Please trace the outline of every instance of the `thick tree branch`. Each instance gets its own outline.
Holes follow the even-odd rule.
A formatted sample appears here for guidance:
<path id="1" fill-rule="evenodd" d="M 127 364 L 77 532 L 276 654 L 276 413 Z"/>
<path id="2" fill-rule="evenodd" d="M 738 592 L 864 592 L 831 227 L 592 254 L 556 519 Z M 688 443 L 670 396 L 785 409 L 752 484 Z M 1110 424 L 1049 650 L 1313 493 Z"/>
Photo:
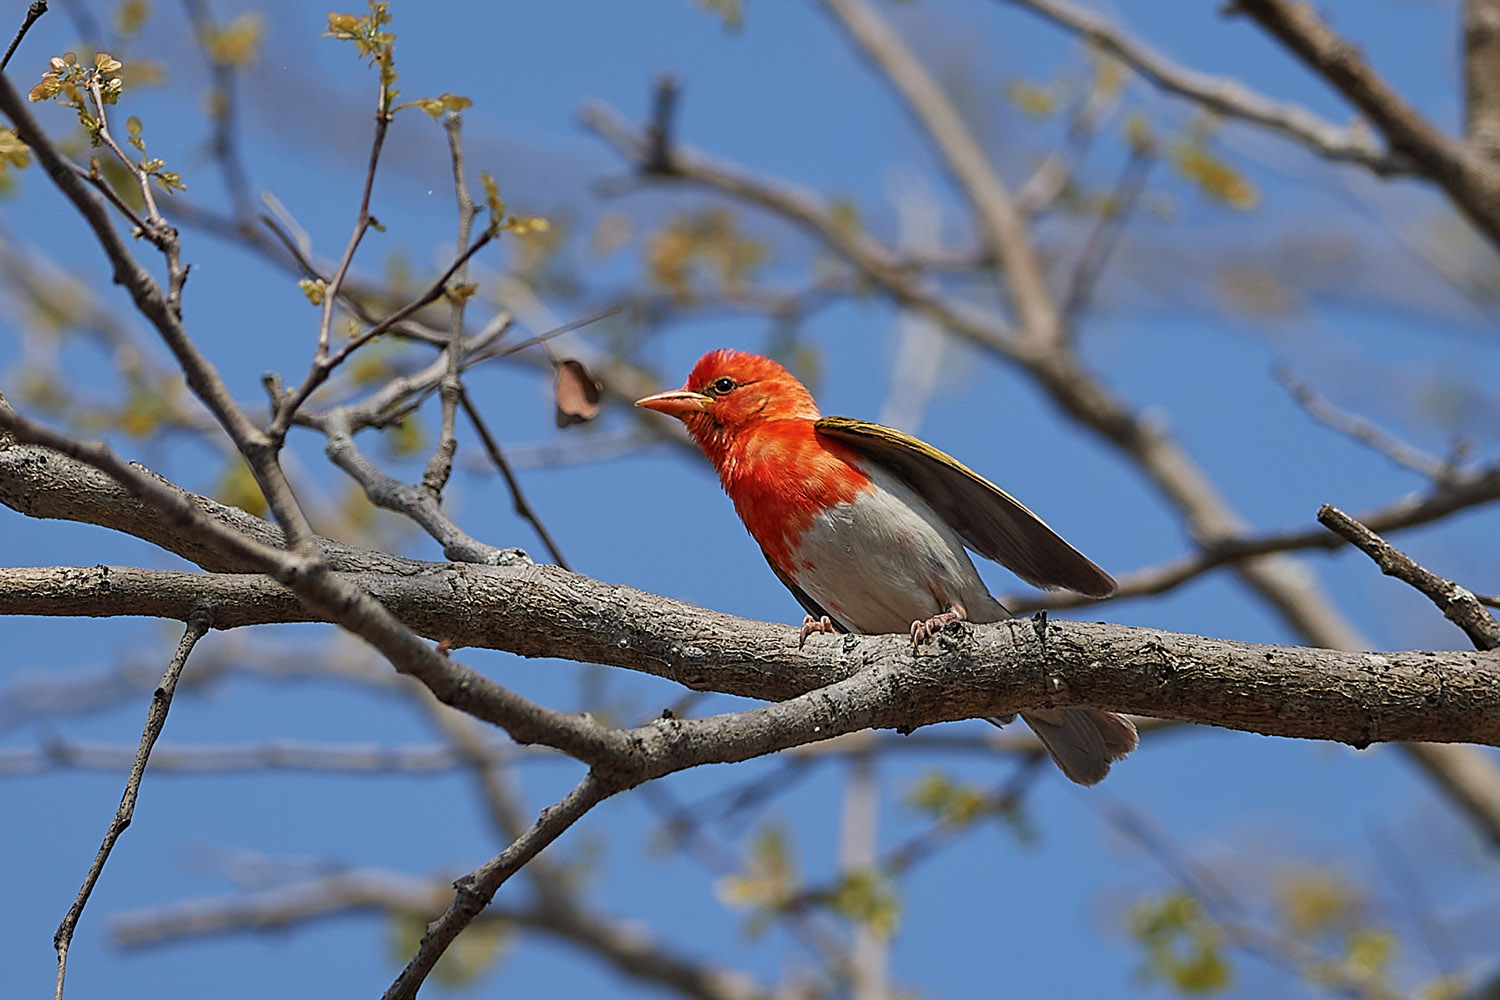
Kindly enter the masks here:
<path id="1" fill-rule="evenodd" d="M 545 566 L 494 567 L 432 564 L 422 575 L 350 574 L 345 584 L 364 590 L 416 632 L 451 644 L 600 663 L 659 676 L 691 688 L 784 702 L 746 713 L 599 733 L 607 748 L 633 746 L 635 777 L 701 763 L 741 759 L 870 726 L 906 730 L 937 722 L 1077 703 L 1277 735 L 1336 740 L 1356 745 L 1395 739 L 1500 744 L 1500 658 L 1473 652 L 1362 653 L 1233 642 L 1108 624 L 1052 621 L 1040 643 L 1030 623 L 1017 621 L 957 630 L 917 655 L 897 636 L 813 638 L 799 651 L 795 629 L 725 615 Z M 319 620 L 274 581 L 260 575 L 179 573 L 118 567 L 11 569 L 0 573 L 0 614 L 182 616 L 207 607 L 221 628 L 274 622 Z M 484 717 L 500 714 L 477 692 L 469 712 Z M 838 721 L 820 718 L 829 703 L 839 705 Z"/>
<path id="2" fill-rule="evenodd" d="M 340 578 L 321 559 L 313 535 L 306 546 L 290 551 L 271 549 L 229 529 L 189 501 L 186 493 L 119 459 L 104 445 L 79 442 L 20 417 L 6 406 L 0 404 L 0 430 L 7 430 L 19 441 L 44 446 L 107 473 L 136 498 L 152 507 L 171 530 L 188 535 L 204 546 L 222 548 L 249 569 L 270 574 L 314 614 L 324 616 L 374 645 L 398 671 L 416 677 L 444 702 L 500 726 L 521 742 L 541 742 L 596 765 L 619 759 L 618 748 L 608 748 L 591 722 L 532 703 L 484 676 L 454 662 L 406 628 L 366 592 Z"/>

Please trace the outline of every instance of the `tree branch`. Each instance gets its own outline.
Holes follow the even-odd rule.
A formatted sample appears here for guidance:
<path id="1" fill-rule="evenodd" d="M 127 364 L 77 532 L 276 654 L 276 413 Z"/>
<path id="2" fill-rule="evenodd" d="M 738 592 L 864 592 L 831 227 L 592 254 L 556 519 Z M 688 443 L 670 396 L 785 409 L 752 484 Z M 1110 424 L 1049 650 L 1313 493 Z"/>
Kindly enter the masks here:
<path id="1" fill-rule="evenodd" d="M 385 1000 L 411 1000 L 449 944 L 489 904 L 495 893 L 511 876 L 597 804 L 625 786 L 590 773 L 571 792 L 555 805 L 543 811 L 531 828 L 491 861 L 455 882 L 454 899 L 446 911 L 428 927 L 416 952 L 383 996 Z"/>
<path id="2" fill-rule="evenodd" d="M 113 280 L 128 291 L 138 311 L 157 331 L 178 362 L 186 382 L 228 434 L 248 462 L 267 501 L 293 545 L 313 534 L 286 480 L 269 438 L 241 410 L 216 368 L 198 348 L 183 325 L 174 294 L 180 291 L 180 280 L 166 296 L 152 275 L 136 260 L 116 230 L 106 208 L 43 131 L 7 77 L 0 75 L 0 107 L 56 186 L 84 218 L 113 267 Z M 175 230 L 170 237 L 175 248 Z"/>
<path id="3" fill-rule="evenodd" d="M 424 574 L 349 574 L 341 582 L 367 592 L 417 633 L 460 647 L 470 646 L 609 665 L 662 677 L 685 686 L 783 703 L 752 712 L 598 732 L 599 748 L 574 754 L 609 761 L 628 744 L 631 761 L 619 765 L 646 777 L 701 763 L 737 760 L 867 727 L 908 730 L 937 722 L 1076 704 L 1286 736 L 1329 739 L 1359 746 L 1389 739 L 1500 744 L 1500 660 L 1489 654 L 1417 651 L 1379 654 L 1241 643 L 1118 625 L 1051 621 L 1041 644 L 1029 624 L 1017 620 L 956 630 L 915 656 L 900 636 L 815 637 L 799 650 L 797 629 L 737 618 L 544 566 L 491 567 L 465 564 L 424 564 Z M 140 615 L 177 619 L 207 607 L 217 628 L 327 619 L 306 609 L 272 579 L 253 574 L 209 574 L 114 567 L 62 568 L 0 571 L 0 614 L 87 616 Z M 473 693 L 464 710 L 483 718 L 505 717 L 488 691 Z M 820 719 L 832 697 L 849 718 Z M 524 737 L 549 743 L 545 730 Z"/>
<path id="4" fill-rule="evenodd" d="M 1394 151 L 1409 158 L 1415 171 L 1431 179 L 1446 192 L 1451 202 L 1500 249 L 1500 173 L 1491 169 L 1489 161 L 1449 138 L 1427 120 L 1366 62 L 1357 48 L 1334 32 L 1311 5 L 1287 0 L 1234 0 L 1228 10 L 1250 16 L 1368 117 L 1385 136 Z"/>
<path id="5" fill-rule="evenodd" d="M 1084 39 L 1128 65 L 1157 86 L 1217 114 L 1251 123 L 1278 133 L 1331 160 L 1355 163 L 1381 176 L 1401 172 L 1405 165 L 1381 149 L 1363 128 L 1338 126 L 1323 120 L 1302 106 L 1274 100 L 1252 90 L 1236 79 L 1206 74 L 1185 68 L 1130 37 L 1126 31 L 1098 15 L 1065 0 L 1009 0 L 1035 12 Z"/>
<path id="6" fill-rule="evenodd" d="M 1492 163 L 1500 158 L 1500 0 L 1465 0 L 1462 25 L 1465 99 L 1465 142 L 1474 153 Z"/>
<path id="7" fill-rule="evenodd" d="M 1461 628 L 1479 650 L 1494 650 L 1500 647 L 1500 624 L 1475 598 L 1473 594 L 1450 579 L 1439 577 L 1334 506 L 1326 504 L 1318 512 L 1318 522 L 1345 538 L 1368 555 L 1386 575 L 1393 576 L 1412 586 L 1428 597 L 1448 619 Z"/>
<path id="8" fill-rule="evenodd" d="M 201 612 L 195 612 L 188 621 L 183 636 L 154 693 L 139 746 L 118 808 L 102 843 L 71 906 L 54 935 L 54 944 L 57 955 L 57 969 L 54 1000 L 63 1000 L 69 951 L 73 935 L 84 908 L 118 839 L 131 823 L 141 781 L 153 747 L 165 724 L 177 682 L 193 648 L 209 629 L 211 621 Z"/>
<path id="9" fill-rule="evenodd" d="M 1112 600 L 1161 594 L 1216 568 L 1270 553 L 1337 549 L 1348 543 L 1343 537 L 1318 528 L 1291 528 L 1252 536 L 1235 537 L 1201 547 L 1197 552 L 1173 561 L 1118 575 L 1119 587 Z M 1436 522 L 1456 512 L 1500 500 L 1500 464 L 1464 472 L 1448 471 L 1441 482 L 1425 494 L 1409 496 L 1359 514 L 1357 519 L 1375 531 L 1389 532 Z M 1090 599 L 1063 591 L 1040 594 L 1005 595 L 1001 601 L 1017 615 L 1043 609 L 1054 610 L 1083 607 L 1095 603 Z"/>
<path id="10" fill-rule="evenodd" d="M 910 113 L 927 134 L 973 210 L 985 240 L 995 254 L 1006 275 L 1019 326 L 1028 338 L 1046 344 L 1060 336 L 1059 318 L 1026 220 L 1017 210 L 1008 189 L 947 95 L 900 37 L 874 8 L 859 0 L 823 0 L 825 4 L 904 101 Z"/>
<path id="11" fill-rule="evenodd" d="M 448 885 L 391 871 L 358 869 L 265 890 L 214 899 L 193 900 L 123 913 L 112 922 L 114 943 L 126 948 L 140 948 L 244 930 L 282 933 L 290 926 L 370 910 L 427 919 L 441 909 L 449 892 Z M 538 905 L 521 907 L 493 905 L 474 923 L 506 923 L 568 941 L 632 978 L 662 986 L 694 1000 L 769 1000 L 778 995 L 760 989 L 745 976 L 698 961 L 648 937 L 639 927 L 577 910 Z"/>

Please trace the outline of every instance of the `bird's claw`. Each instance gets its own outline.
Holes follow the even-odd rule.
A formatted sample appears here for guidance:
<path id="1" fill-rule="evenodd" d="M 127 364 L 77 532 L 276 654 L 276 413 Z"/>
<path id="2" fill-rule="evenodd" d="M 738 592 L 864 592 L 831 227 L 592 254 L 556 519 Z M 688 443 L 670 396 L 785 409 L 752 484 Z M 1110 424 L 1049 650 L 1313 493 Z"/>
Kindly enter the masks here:
<path id="1" fill-rule="evenodd" d="M 935 615 L 925 621 L 919 620 L 913 622 L 910 628 L 910 633 L 914 649 L 935 637 L 940 630 L 950 623 L 964 620 L 966 615 L 962 608 L 957 608 Z"/>
<path id="2" fill-rule="evenodd" d="M 808 637 L 816 633 L 837 633 L 837 628 L 828 616 L 824 615 L 817 619 L 810 615 L 806 615 L 800 629 L 799 648 L 803 647 Z"/>

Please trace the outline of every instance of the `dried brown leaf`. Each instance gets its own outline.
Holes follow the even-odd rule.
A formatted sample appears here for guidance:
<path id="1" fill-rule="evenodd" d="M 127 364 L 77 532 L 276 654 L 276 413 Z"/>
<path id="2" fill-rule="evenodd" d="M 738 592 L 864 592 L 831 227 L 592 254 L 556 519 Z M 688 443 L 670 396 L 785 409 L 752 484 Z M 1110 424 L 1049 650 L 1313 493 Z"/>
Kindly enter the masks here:
<path id="1" fill-rule="evenodd" d="M 556 422 L 558 427 L 563 428 L 590 420 L 597 416 L 603 388 L 582 363 L 576 359 L 566 358 L 555 362 L 556 378 L 555 382 Z"/>

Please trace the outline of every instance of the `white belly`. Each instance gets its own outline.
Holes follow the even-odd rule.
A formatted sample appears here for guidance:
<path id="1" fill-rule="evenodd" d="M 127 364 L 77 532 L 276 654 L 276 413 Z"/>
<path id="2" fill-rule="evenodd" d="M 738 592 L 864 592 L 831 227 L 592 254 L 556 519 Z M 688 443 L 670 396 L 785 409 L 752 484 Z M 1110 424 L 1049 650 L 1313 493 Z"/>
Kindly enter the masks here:
<path id="1" fill-rule="evenodd" d="M 914 621 L 922 621 L 961 605 L 969 621 L 992 622 L 1009 617 L 1002 606 L 990 595 L 956 533 L 902 482 L 876 468 L 865 470 L 878 488 L 817 516 L 796 549 L 797 567 L 792 575 L 799 586 L 840 624 L 851 631 L 865 634 L 905 632 Z"/>

